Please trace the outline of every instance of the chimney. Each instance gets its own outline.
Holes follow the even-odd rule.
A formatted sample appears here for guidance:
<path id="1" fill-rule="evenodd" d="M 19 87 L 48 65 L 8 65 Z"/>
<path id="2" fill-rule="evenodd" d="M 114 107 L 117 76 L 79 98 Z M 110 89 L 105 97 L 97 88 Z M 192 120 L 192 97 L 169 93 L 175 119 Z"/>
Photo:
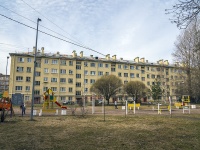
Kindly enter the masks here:
<path id="1" fill-rule="evenodd" d="M 123 60 L 123 58 L 120 58 L 120 60 Z"/>
<path id="2" fill-rule="evenodd" d="M 82 59 L 83 55 L 83 51 L 80 52 L 80 56 Z"/>
<path id="3" fill-rule="evenodd" d="M 36 49 L 37 48 L 33 47 L 33 54 L 35 54 Z"/>
<path id="4" fill-rule="evenodd" d="M 60 54 L 58 50 L 56 56 L 60 56 Z"/>
<path id="5" fill-rule="evenodd" d="M 145 62 L 145 58 L 143 57 L 144 58 L 140 58 L 140 62 L 144 63 Z"/>
<path id="6" fill-rule="evenodd" d="M 107 54 L 106 57 L 107 60 L 110 60 L 110 54 Z"/>
<path id="7" fill-rule="evenodd" d="M 113 55 L 112 58 L 114 60 L 116 60 L 116 55 Z"/>
<path id="8" fill-rule="evenodd" d="M 138 63 L 139 61 L 139 57 L 137 57 L 133 60 Z"/>
<path id="9" fill-rule="evenodd" d="M 164 63 L 165 65 L 169 65 L 169 64 L 168 60 L 165 60 Z"/>
<path id="10" fill-rule="evenodd" d="M 72 53 L 72 56 L 75 57 L 77 56 L 75 49 Z"/>
<path id="11" fill-rule="evenodd" d="M 157 62 L 157 63 L 162 65 L 163 63 L 163 59 L 162 59 Z"/>
<path id="12" fill-rule="evenodd" d="M 91 58 L 93 58 L 93 55 L 90 55 Z"/>
<path id="13" fill-rule="evenodd" d="M 146 60 L 146 63 L 148 63 L 148 60 Z"/>
<path id="14" fill-rule="evenodd" d="M 42 54 L 44 54 L 44 47 L 42 47 L 41 50 L 42 50 Z"/>

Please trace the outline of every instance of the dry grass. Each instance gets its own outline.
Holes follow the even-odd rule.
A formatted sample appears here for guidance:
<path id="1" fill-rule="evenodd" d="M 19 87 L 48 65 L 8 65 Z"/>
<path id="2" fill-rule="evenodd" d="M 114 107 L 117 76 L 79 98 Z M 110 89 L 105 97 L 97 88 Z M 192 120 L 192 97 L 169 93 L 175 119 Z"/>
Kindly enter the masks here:
<path id="1" fill-rule="evenodd" d="M 28 150 L 49 149 L 63 150 L 70 149 L 82 150 L 107 149 L 121 150 L 126 149 L 154 149 L 152 150 L 161 149 L 189 149 L 199 149 L 200 145 L 199 143 L 200 139 L 200 116 L 197 114 L 185 114 L 183 115 L 177 115 L 172 117 L 159 115 L 128 115 L 127 117 L 119 115 L 106 115 L 106 122 L 103 121 L 103 115 L 88 115 L 84 117 L 76 116 L 50 116 L 34 117 L 35 121 L 30 121 L 30 116 L 22 117 L 16 116 L 12 118 L 7 118 L 5 122 L 0 124 L 0 149 L 4 150 L 20 150 L 24 149 Z"/>

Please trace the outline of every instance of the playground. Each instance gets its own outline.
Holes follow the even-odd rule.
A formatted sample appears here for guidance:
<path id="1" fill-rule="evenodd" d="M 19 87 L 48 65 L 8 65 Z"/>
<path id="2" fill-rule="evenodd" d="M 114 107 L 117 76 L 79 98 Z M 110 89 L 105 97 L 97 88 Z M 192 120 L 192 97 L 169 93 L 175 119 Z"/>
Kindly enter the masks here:
<path id="1" fill-rule="evenodd" d="M 116 150 L 117 149 L 146 149 L 150 150 L 167 149 L 198 150 L 200 146 L 199 139 L 200 141 L 200 115 L 192 113 L 190 114 L 176 114 L 171 117 L 168 115 L 160 114 L 162 115 L 154 114 L 136 113 L 135 115 L 131 114 L 127 115 L 126 117 L 122 114 L 120 109 L 113 111 L 119 111 L 119 115 L 106 114 L 106 120 L 103 122 L 103 115 L 99 114 L 82 116 L 77 115 L 75 116 L 69 115 L 63 116 L 59 115 L 55 116 L 35 116 L 34 121 L 30 121 L 30 115 L 20 116 L 16 116 L 11 118 L 7 117 L 3 123 L 0 123 L 0 132 L 3 138 L 0 141 L 0 149 L 10 150 L 15 149 L 27 149 L 31 150 L 38 149 L 36 150 L 45 149 L 67 149 L 71 150 L 75 149 L 79 150 L 84 149 L 90 150 L 97 149 L 101 150 L 106 149 Z M 110 113 L 111 109 L 107 108 Z"/>

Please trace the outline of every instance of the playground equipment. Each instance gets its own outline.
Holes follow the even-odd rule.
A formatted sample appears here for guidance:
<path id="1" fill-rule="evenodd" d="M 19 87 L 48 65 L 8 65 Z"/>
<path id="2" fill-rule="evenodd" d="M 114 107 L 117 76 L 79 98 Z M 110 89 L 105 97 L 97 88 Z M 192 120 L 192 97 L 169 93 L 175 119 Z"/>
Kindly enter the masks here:
<path id="1" fill-rule="evenodd" d="M 44 93 L 43 98 L 44 96 L 44 101 L 42 110 L 40 110 L 40 114 L 42 114 L 42 112 L 55 112 L 55 114 L 58 114 L 58 110 L 54 109 L 54 105 L 53 105 L 54 103 L 62 109 L 67 109 L 67 107 L 62 105 L 57 101 L 55 96 L 53 95 L 55 94 L 50 88 L 45 92 Z"/>
<path id="2" fill-rule="evenodd" d="M 182 102 L 178 102 L 174 103 L 174 106 L 177 108 L 184 108 L 182 107 L 190 105 L 190 96 L 188 95 L 182 95 L 182 99 L 181 97 Z"/>
<path id="3" fill-rule="evenodd" d="M 12 104 L 11 100 L 10 100 L 8 95 L 8 91 L 4 91 L 2 98 L 0 100 L 0 104 L 1 118 L 1 122 L 5 122 L 4 121 L 9 111 L 11 112 L 11 116 L 12 115 L 14 111 L 13 112 Z"/>

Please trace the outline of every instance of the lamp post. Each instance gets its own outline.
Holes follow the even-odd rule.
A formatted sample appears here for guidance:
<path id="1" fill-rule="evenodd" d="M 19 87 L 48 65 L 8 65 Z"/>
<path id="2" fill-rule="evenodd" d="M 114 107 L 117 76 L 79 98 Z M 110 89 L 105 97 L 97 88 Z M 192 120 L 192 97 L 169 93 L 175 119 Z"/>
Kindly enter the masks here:
<path id="1" fill-rule="evenodd" d="M 5 81 L 4 92 L 6 90 L 7 80 L 7 72 L 8 62 L 9 56 L 7 56 L 7 58 L 6 71 Z"/>
<path id="2" fill-rule="evenodd" d="M 40 21 L 42 20 L 38 18 L 37 20 L 37 24 L 36 37 L 35 53 L 34 56 L 34 65 L 33 74 L 33 78 L 32 93 L 31 108 L 31 120 L 33 120 L 33 112 L 34 98 L 34 93 L 35 79 L 35 74 L 36 70 L 35 72 L 36 65 L 36 61 L 37 47 L 38 32 L 39 21 Z"/>

